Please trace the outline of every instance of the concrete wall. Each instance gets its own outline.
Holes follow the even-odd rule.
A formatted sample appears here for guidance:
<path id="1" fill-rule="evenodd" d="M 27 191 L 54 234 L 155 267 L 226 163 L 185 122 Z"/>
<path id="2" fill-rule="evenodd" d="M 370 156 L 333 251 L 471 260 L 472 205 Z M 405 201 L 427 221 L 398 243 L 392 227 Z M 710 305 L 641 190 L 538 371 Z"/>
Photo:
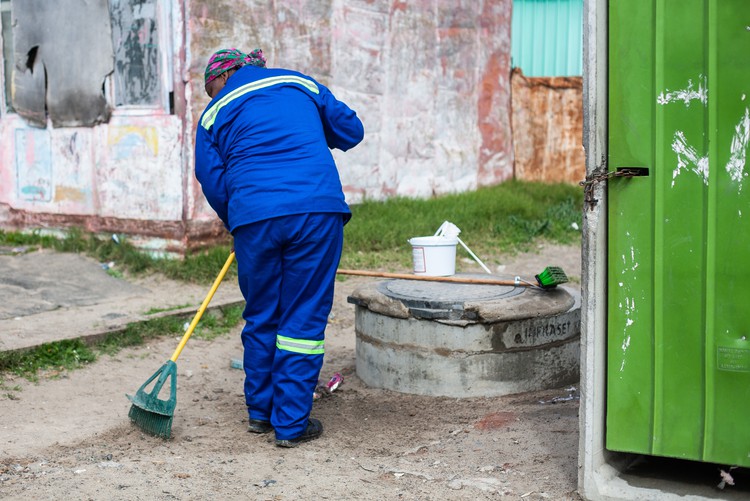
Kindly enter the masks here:
<path id="1" fill-rule="evenodd" d="M 187 150 L 185 114 L 187 95 L 183 77 L 185 26 L 183 6 L 178 2 L 117 0 L 118 6 L 132 10 L 125 18 L 124 36 L 119 42 L 112 35 L 108 0 L 62 0 L 54 7 L 76 17 L 89 15 L 89 23 L 98 26 L 100 43 L 92 45 L 80 37 L 80 28 L 55 16 L 29 13 L 22 0 L 12 1 L 13 36 L 2 39 L 3 56 L 13 55 L 15 71 L 1 79 L 11 79 L 11 96 L 1 96 L 0 105 L 0 229 L 46 228 L 56 230 L 76 225 L 92 232 L 130 234 L 137 245 L 160 251 L 181 251 L 186 249 L 191 222 L 185 217 L 192 195 L 185 180 L 191 175 L 185 160 L 191 153 Z M 92 67 L 89 63 L 109 60 L 110 67 L 117 51 L 148 56 L 149 64 L 158 69 L 152 103 L 117 107 L 113 104 L 125 94 L 125 84 L 135 89 L 144 85 L 126 69 L 114 72 L 125 79 L 116 88 L 112 77 L 94 71 L 85 79 L 78 78 Z M 86 90 L 96 89 L 108 108 L 92 118 L 82 111 L 74 96 L 82 80 Z M 158 21 L 158 31 L 141 21 Z M 163 48 L 156 57 L 154 46 Z M 144 71 L 136 64 L 131 69 Z M 43 10 L 46 3 L 35 6 Z"/>
<path id="2" fill-rule="evenodd" d="M 196 121 L 208 101 L 203 88 L 203 71 L 209 55 L 219 48 L 263 49 L 270 66 L 288 67 L 313 75 L 358 112 L 366 128 L 366 141 L 346 154 L 335 153 L 348 202 L 400 196 L 427 197 L 496 184 L 513 177 L 514 156 L 510 112 L 510 35 L 512 0 L 299 0 L 265 1 L 166 0 L 159 3 L 163 51 L 161 62 L 171 102 L 156 110 L 112 106 L 110 121 L 89 126 L 32 128 L 19 115 L 0 107 L 0 228 L 83 226 L 87 230 L 134 235 L 143 246 L 179 251 L 227 236 L 204 199 L 193 175 L 193 141 Z M 545 166 L 558 161 L 545 159 L 544 173 L 556 170 Z"/>
<path id="3" fill-rule="evenodd" d="M 270 66 L 291 68 L 312 75 L 358 112 L 365 126 L 366 138 L 355 150 L 336 156 L 349 202 L 400 195 L 421 197 L 468 190 L 497 183 L 512 177 L 513 154 L 511 145 L 509 72 L 511 0 L 479 1 L 416 0 L 300 0 L 271 3 L 261 0 L 240 2 L 198 0 L 190 2 L 190 63 L 192 119 L 194 123 L 207 102 L 201 79 L 207 58 L 216 50 L 228 46 L 249 50 L 262 47 Z"/>

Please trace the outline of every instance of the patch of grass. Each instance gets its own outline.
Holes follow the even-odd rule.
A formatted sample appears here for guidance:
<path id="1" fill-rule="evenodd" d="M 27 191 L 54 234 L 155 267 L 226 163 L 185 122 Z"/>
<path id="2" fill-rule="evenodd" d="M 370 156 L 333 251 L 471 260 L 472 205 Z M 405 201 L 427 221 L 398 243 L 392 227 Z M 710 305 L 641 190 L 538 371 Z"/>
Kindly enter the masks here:
<path id="1" fill-rule="evenodd" d="M 80 340 L 67 340 L 46 344 L 29 350 L 0 353 L 0 372 L 8 372 L 34 380 L 40 370 L 70 370 L 79 368 L 95 360 L 96 356 L 92 349 Z"/>
<path id="2" fill-rule="evenodd" d="M 94 344 L 93 346 L 97 351 L 99 355 L 115 355 L 124 348 L 146 344 L 149 341 L 164 336 L 173 336 L 185 333 L 183 327 L 186 318 L 182 316 L 165 316 L 138 323 L 129 324 L 124 330 L 114 333 L 108 335 Z M 203 316 L 208 318 L 212 313 L 208 313 Z M 170 353 L 165 356 L 167 359 Z"/>
<path id="3" fill-rule="evenodd" d="M 17 393 L 22 392 L 22 386 L 18 385 L 11 386 L 7 385 L 4 378 L 0 377 L 0 391 L 5 392 L 0 395 L 10 400 L 15 400 L 19 399 Z"/>
<path id="4" fill-rule="evenodd" d="M 580 231 L 573 228 L 573 223 L 581 227 L 583 195 L 578 187 L 570 185 L 509 181 L 496 186 L 479 189 L 473 192 L 444 196 L 426 200 L 395 198 L 380 202 L 366 202 L 352 206 L 353 218 L 345 228 L 345 241 L 341 268 L 411 267 L 411 249 L 408 238 L 433 235 L 444 220 L 450 221 L 461 229 L 460 237 L 478 256 L 520 252 L 530 249 L 534 242 L 541 240 L 564 244 L 572 243 L 580 239 Z"/>
<path id="5" fill-rule="evenodd" d="M 154 259 L 154 268 L 171 279 L 204 284 L 212 283 L 224 265 L 229 255 L 231 247 L 227 245 L 221 245 L 188 254 L 182 259 Z M 236 275 L 236 260 L 228 271 L 224 281 Z"/>
<path id="6" fill-rule="evenodd" d="M 172 311 L 182 309 L 191 306 L 190 302 L 185 304 L 179 305 L 173 307 L 167 308 L 152 308 L 145 312 L 145 315 L 151 315 L 163 312 Z"/>
<path id="7" fill-rule="evenodd" d="M 167 316 L 142 322 L 128 325 L 123 331 L 112 333 L 89 345 L 80 340 L 71 340 L 49 343 L 29 350 L 0 353 L 0 373 L 11 373 L 25 378 L 31 381 L 37 381 L 40 371 L 66 371 L 78 369 L 92 363 L 104 355 L 115 355 L 124 348 L 142 345 L 151 340 L 164 336 L 184 335 L 185 316 Z M 228 333 L 238 326 L 242 318 L 243 306 L 233 306 L 204 314 L 193 336 L 200 339 L 211 340 Z M 171 356 L 171 352 L 165 354 L 165 360 Z M 0 390 L 7 389 L 0 384 Z"/>
<path id="8" fill-rule="evenodd" d="M 239 324 L 242 320 L 243 306 L 234 306 L 221 309 L 221 315 L 211 315 L 201 320 L 196 329 L 193 335 L 197 338 L 207 340 L 212 340 L 216 338 L 227 334 Z"/>
<path id="9" fill-rule="evenodd" d="M 124 278 L 124 275 L 122 271 L 113 269 L 109 269 L 105 272 L 110 276 L 120 279 Z"/>

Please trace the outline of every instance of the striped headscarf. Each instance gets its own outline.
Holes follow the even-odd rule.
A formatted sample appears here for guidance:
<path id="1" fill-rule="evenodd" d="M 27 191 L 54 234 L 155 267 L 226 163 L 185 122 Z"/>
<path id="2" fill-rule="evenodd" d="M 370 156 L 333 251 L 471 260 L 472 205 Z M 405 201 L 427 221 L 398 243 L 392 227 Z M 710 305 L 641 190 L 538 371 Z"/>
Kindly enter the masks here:
<path id="1" fill-rule="evenodd" d="M 248 54 L 242 52 L 234 48 L 232 49 L 223 49 L 216 52 L 210 58 L 205 70 L 204 81 L 205 86 L 211 81 L 225 72 L 248 64 L 254 66 L 265 67 L 266 61 L 261 49 L 257 49 Z"/>

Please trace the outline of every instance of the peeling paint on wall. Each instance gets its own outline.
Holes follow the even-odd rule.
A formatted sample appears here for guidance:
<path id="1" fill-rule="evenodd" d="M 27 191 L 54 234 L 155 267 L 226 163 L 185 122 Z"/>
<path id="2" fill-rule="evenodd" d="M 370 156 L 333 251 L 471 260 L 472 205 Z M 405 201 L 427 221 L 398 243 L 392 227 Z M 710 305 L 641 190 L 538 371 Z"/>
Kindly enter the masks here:
<path id="1" fill-rule="evenodd" d="M 709 160 L 707 155 L 703 156 L 699 155 L 695 147 L 689 144 L 683 131 L 675 131 L 673 140 L 671 147 L 677 157 L 677 167 L 673 170 L 671 187 L 674 187 L 677 177 L 684 171 L 689 171 L 694 173 L 700 177 L 704 185 L 708 185 L 709 165 Z"/>
<path id="2" fill-rule="evenodd" d="M 636 301 L 632 294 L 632 289 L 631 284 L 638 278 L 635 273 L 639 266 L 636 249 L 631 244 L 629 255 L 625 254 L 621 255 L 622 265 L 622 280 L 618 282 L 618 286 L 623 289 L 624 295 L 624 302 L 619 303 L 618 308 L 624 313 L 625 319 L 625 324 L 621 336 L 621 361 L 619 371 L 622 372 L 625 370 L 628 353 L 632 341 L 630 333 L 630 329 L 636 322 L 636 318 L 638 314 L 636 307 Z M 630 237 L 629 232 L 626 236 Z"/>
<path id="3" fill-rule="evenodd" d="M 60 202 L 68 201 L 73 202 L 83 202 L 86 200 L 86 196 L 85 191 L 76 187 L 72 187 L 63 185 L 57 185 L 54 189 L 55 196 L 54 197 L 54 201 L 59 203 Z"/>
<path id="4" fill-rule="evenodd" d="M 702 181 L 704 185 L 708 185 L 709 167 L 709 159 L 707 154 L 701 155 L 697 150 L 688 140 L 683 130 L 675 130 L 671 147 L 677 158 L 677 165 L 673 170 L 671 187 L 675 186 L 676 181 L 682 172 L 689 171 L 697 175 Z M 707 78 L 701 74 L 698 78 L 698 89 L 694 89 L 692 79 L 689 79 L 686 88 L 673 91 L 667 89 L 659 94 L 656 99 L 657 103 L 663 106 L 672 103 L 682 103 L 688 109 L 692 101 L 698 101 L 705 107 L 708 102 L 708 91 Z"/>
<path id="5" fill-rule="evenodd" d="M 707 77 L 701 74 L 698 78 L 698 88 L 694 89 L 692 80 L 688 80 L 687 88 L 674 91 L 666 90 L 660 93 L 657 99 L 657 103 L 663 105 L 674 102 L 681 101 L 686 107 L 690 106 L 691 101 L 697 100 L 703 104 L 704 106 L 707 105 L 708 95 Z"/>
<path id="6" fill-rule="evenodd" d="M 736 184 L 738 195 L 742 192 L 744 180 L 748 177 L 746 166 L 747 149 L 750 142 L 750 108 L 744 107 L 742 114 L 736 126 L 730 147 L 730 155 L 725 168 L 730 180 Z M 686 171 L 695 173 L 703 182 L 707 186 L 709 182 L 709 160 L 708 153 L 701 155 L 688 139 L 683 130 L 675 130 L 671 148 L 677 158 L 677 165 L 673 170 L 671 187 L 674 187 L 677 179 L 681 173 Z M 691 101 L 698 100 L 705 108 L 708 104 L 708 89 L 707 79 L 703 74 L 698 77 L 699 85 L 697 89 L 693 89 L 693 81 L 689 80 L 686 88 L 674 91 L 665 90 L 656 97 L 657 104 L 664 105 L 681 102 L 686 108 L 690 107 Z M 746 99 L 744 93 L 740 99 L 743 103 Z M 741 217 L 741 210 L 737 213 Z"/>
<path id="7" fill-rule="evenodd" d="M 149 105 L 158 104 L 160 100 L 159 43 L 156 8 L 157 4 L 156 0 L 109 0 L 111 16 L 112 34 L 115 62 L 114 80 L 115 92 L 115 105 Z"/>
<path id="8" fill-rule="evenodd" d="M 744 114 L 735 128 L 735 133 L 732 139 L 730 150 L 730 158 L 725 169 L 729 175 L 731 180 L 738 184 L 738 194 L 742 192 L 743 183 L 748 174 L 745 170 L 748 144 L 750 141 L 750 109 L 745 107 Z"/>
<path id="9" fill-rule="evenodd" d="M 174 140 L 180 135 L 181 122 L 173 116 L 166 115 L 159 118 L 152 117 L 126 121 L 122 119 L 108 125 L 105 140 L 106 146 L 101 163 L 94 173 L 101 216 L 159 221 L 182 219 L 183 188 L 183 169 L 180 143 Z"/>

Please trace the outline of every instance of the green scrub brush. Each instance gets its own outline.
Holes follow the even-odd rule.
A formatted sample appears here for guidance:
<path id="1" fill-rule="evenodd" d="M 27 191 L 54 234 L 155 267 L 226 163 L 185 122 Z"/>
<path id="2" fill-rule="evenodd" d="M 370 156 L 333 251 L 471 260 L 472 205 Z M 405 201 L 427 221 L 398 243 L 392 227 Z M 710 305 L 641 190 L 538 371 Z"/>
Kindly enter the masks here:
<path id="1" fill-rule="evenodd" d="M 544 289 L 557 287 L 555 286 L 568 282 L 568 278 L 561 267 L 546 267 L 541 273 L 535 275 L 535 277 L 539 286 Z"/>

